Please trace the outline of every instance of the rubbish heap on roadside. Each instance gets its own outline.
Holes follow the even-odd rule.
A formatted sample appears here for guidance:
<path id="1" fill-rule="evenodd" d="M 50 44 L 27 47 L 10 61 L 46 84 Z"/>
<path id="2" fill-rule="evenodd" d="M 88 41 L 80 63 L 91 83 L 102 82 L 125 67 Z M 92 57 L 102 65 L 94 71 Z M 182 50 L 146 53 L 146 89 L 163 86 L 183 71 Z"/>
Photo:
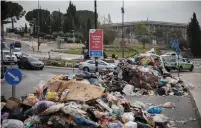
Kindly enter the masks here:
<path id="1" fill-rule="evenodd" d="M 188 87 L 193 88 L 193 84 L 188 84 L 181 79 L 173 76 L 168 73 L 164 67 L 162 58 L 156 54 L 147 52 L 148 53 L 136 55 L 132 58 L 125 59 L 120 62 L 119 63 L 114 71 L 107 70 L 103 70 L 100 74 L 100 78 L 103 83 L 104 87 L 110 92 L 113 91 L 117 91 L 122 92 L 127 95 L 133 95 L 131 96 L 140 95 L 174 95 L 179 96 L 188 95 Z"/>
<path id="2" fill-rule="evenodd" d="M 176 108 L 176 103 L 167 102 L 161 105 L 155 106 L 147 106 L 142 102 L 134 100 L 130 102 L 126 99 L 124 94 L 129 95 L 153 95 L 157 94 L 162 95 L 182 95 L 187 94 L 187 87 L 182 80 L 173 77 L 158 67 L 155 67 L 153 63 L 154 58 L 146 54 L 144 55 L 134 56 L 134 58 L 130 58 L 120 62 L 114 71 L 107 70 L 100 72 L 100 76 L 97 76 L 91 73 L 85 72 L 79 74 L 63 75 L 56 76 L 46 83 L 41 85 L 36 89 L 35 93 L 31 93 L 26 96 L 23 96 L 20 100 L 11 97 L 6 101 L 3 96 L 1 99 L 1 119 L 2 128 L 153 128 L 158 127 L 163 128 L 174 127 L 174 123 L 166 116 L 162 113 L 162 108 Z"/>

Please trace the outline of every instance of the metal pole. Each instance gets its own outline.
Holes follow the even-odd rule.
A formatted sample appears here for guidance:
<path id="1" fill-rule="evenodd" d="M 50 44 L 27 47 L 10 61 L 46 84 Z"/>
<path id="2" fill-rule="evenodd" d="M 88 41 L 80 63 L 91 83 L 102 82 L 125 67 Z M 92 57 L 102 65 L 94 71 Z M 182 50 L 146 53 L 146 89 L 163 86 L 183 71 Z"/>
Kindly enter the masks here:
<path id="1" fill-rule="evenodd" d="M 12 54 L 12 46 L 10 46 L 10 59 L 11 57 L 10 67 L 12 68 L 13 59 Z M 15 87 L 16 86 L 12 85 L 12 97 L 15 97 Z"/>
<path id="2" fill-rule="evenodd" d="M 123 0 L 123 4 L 121 9 L 122 11 L 122 58 L 124 58 L 124 46 L 125 48 L 124 44 L 125 46 L 124 41 L 124 0 Z"/>
<path id="3" fill-rule="evenodd" d="M 179 53 L 178 56 L 178 78 L 179 76 L 179 71 L 180 73 L 179 69 L 180 71 L 179 60 Z"/>
<path id="4" fill-rule="evenodd" d="M 39 10 L 40 12 L 39 7 L 39 0 L 38 1 L 38 17 L 37 15 L 38 19 L 38 26 L 37 30 L 38 36 L 38 51 L 39 49 Z"/>
<path id="5" fill-rule="evenodd" d="M 97 7 L 96 0 L 94 0 L 94 6 L 95 20 L 95 29 L 97 29 Z M 95 57 L 95 62 L 96 70 L 95 70 L 97 74 L 98 72 L 98 57 Z"/>
<path id="6" fill-rule="evenodd" d="M 4 47 L 3 49 L 2 45 L 3 47 L 3 41 L 2 41 L 4 37 L 2 37 L 1 41 L 1 64 L 3 69 L 2 72 L 3 78 L 4 76 L 4 60 L 3 60 L 4 58 L 3 55 L 4 57 L 3 52 Z"/>

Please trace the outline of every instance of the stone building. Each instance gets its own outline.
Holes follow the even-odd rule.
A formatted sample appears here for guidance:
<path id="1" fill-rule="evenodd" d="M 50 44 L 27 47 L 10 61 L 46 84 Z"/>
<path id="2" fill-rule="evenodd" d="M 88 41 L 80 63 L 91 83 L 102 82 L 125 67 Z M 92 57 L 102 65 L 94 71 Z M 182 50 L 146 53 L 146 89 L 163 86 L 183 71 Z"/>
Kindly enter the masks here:
<path id="1" fill-rule="evenodd" d="M 165 31 L 168 29 L 170 30 L 174 30 L 176 29 L 180 31 L 181 31 L 183 38 L 186 39 L 187 37 L 186 33 L 187 25 L 189 24 L 185 23 L 178 23 L 170 22 L 156 21 L 152 21 L 146 20 L 148 21 L 142 21 L 126 22 L 124 24 L 124 33 L 125 37 L 128 36 L 132 37 L 130 38 L 135 38 L 135 30 L 136 30 L 135 28 L 137 24 L 145 24 L 147 26 L 148 30 L 149 33 L 153 32 L 157 29 L 161 29 Z M 108 27 L 112 27 L 112 29 L 118 33 L 117 36 L 120 37 L 121 37 L 122 33 L 122 23 L 114 23 L 110 24 L 106 24 L 103 26 Z M 126 29 L 127 31 L 129 28 L 129 33 L 127 33 Z"/>

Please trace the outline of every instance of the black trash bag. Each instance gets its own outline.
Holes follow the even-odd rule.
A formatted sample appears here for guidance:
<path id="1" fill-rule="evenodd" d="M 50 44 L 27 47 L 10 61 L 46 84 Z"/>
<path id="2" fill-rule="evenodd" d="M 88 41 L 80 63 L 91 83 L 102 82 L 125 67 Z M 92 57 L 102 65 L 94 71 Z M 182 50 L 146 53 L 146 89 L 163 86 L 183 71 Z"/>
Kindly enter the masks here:
<path id="1" fill-rule="evenodd" d="M 7 101 L 4 96 L 1 96 L 1 102 L 5 102 L 6 104 Z"/>
<path id="2" fill-rule="evenodd" d="M 22 121 L 26 120 L 25 119 L 23 115 L 22 109 L 20 108 L 14 108 L 11 112 L 8 117 L 8 119 L 16 119 Z"/>
<path id="3" fill-rule="evenodd" d="M 49 116 L 42 116 L 40 119 L 41 124 L 44 124 L 48 122 L 51 117 L 51 115 L 47 115 Z"/>
<path id="4" fill-rule="evenodd" d="M 25 111 L 24 112 L 23 116 L 24 118 L 28 118 L 28 117 L 33 115 L 33 112 L 31 108 Z"/>
<path id="5" fill-rule="evenodd" d="M 97 78 L 89 78 L 88 80 L 90 84 L 93 84 L 98 86 L 102 86 L 100 82 Z"/>
<path id="6" fill-rule="evenodd" d="M 163 88 L 159 88 L 157 91 L 160 96 L 167 94 L 166 93 L 165 89 Z"/>
<path id="7" fill-rule="evenodd" d="M 81 78 L 86 78 L 84 79 L 93 78 L 97 78 L 97 76 L 95 74 L 88 72 L 85 71 L 85 72 L 78 74 L 76 74 L 76 77 Z"/>

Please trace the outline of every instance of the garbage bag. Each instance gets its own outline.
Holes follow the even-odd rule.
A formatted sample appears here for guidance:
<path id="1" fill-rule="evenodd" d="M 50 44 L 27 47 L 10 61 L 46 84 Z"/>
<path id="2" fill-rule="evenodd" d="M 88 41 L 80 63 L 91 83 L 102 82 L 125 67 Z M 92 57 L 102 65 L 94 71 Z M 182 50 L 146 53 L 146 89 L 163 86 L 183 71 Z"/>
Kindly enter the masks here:
<path id="1" fill-rule="evenodd" d="M 131 102 L 131 106 L 133 106 L 139 108 L 145 109 L 146 105 L 143 103 L 139 101 L 134 100 Z"/>
<path id="2" fill-rule="evenodd" d="M 123 124 L 119 121 L 115 122 L 117 123 L 110 123 L 108 124 L 108 128 L 123 128 Z"/>
<path id="3" fill-rule="evenodd" d="M 123 89 L 123 91 L 122 92 L 127 95 L 130 96 L 132 96 L 137 95 L 132 91 L 134 90 L 134 86 L 132 85 L 127 84 Z"/>
<path id="4" fill-rule="evenodd" d="M 130 122 L 134 121 L 135 117 L 134 118 L 134 113 L 132 112 L 126 112 L 121 116 L 123 121 L 125 122 L 129 122 L 132 121 Z"/>
<path id="5" fill-rule="evenodd" d="M 165 123 L 163 122 L 168 122 L 169 120 L 169 118 L 163 114 L 155 114 L 153 117 L 153 121 L 156 122 Z"/>
<path id="6" fill-rule="evenodd" d="M 6 119 L 8 120 L 3 120 L 2 123 L 2 128 L 25 128 L 24 125 L 24 123 L 22 121 L 14 119 Z"/>
<path id="7" fill-rule="evenodd" d="M 175 108 L 176 106 L 176 104 L 172 102 L 167 102 L 158 106 L 161 106 L 159 107 L 168 108 Z"/>
<path id="8" fill-rule="evenodd" d="M 76 114 L 73 116 L 73 118 L 75 123 L 79 126 L 90 126 L 90 128 L 97 128 L 98 126 L 98 124 L 97 123 L 87 119 Z"/>
<path id="9" fill-rule="evenodd" d="M 130 121 L 125 124 L 126 128 L 137 128 L 137 123 L 132 121 Z"/>
<path id="10" fill-rule="evenodd" d="M 95 78 L 89 78 L 88 80 L 90 84 L 97 85 L 97 86 L 101 86 L 101 82 L 100 84 L 99 79 Z"/>
<path id="11" fill-rule="evenodd" d="M 81 74 L 76 74 L 76 77 L 81 78 L 87 78 L 85 79 L 90 78 L 96 78 L 98 77 L 94 74 L 89 72 L 84 71 L 86 72 L 79 73 Z"/>
<path id="12" fill-rule="evenodd" d="M 48 108 L 43 112 L 42 111 L 41 115 L 46 115 L 57 112 L 63 107 L 64 107 L 64 103 L 59 104 L 53 105 Z"/>
<path id="13" fill-rule="evenodd" d="M 40 101 L 35 104 L 32 108 L 32 110 L 35 114 L 39 114 L 44 111 L 51 106 L 56 104 L 56 103 L 51 101 L 47 101 L 43 100 L 45 101 Z"/>

